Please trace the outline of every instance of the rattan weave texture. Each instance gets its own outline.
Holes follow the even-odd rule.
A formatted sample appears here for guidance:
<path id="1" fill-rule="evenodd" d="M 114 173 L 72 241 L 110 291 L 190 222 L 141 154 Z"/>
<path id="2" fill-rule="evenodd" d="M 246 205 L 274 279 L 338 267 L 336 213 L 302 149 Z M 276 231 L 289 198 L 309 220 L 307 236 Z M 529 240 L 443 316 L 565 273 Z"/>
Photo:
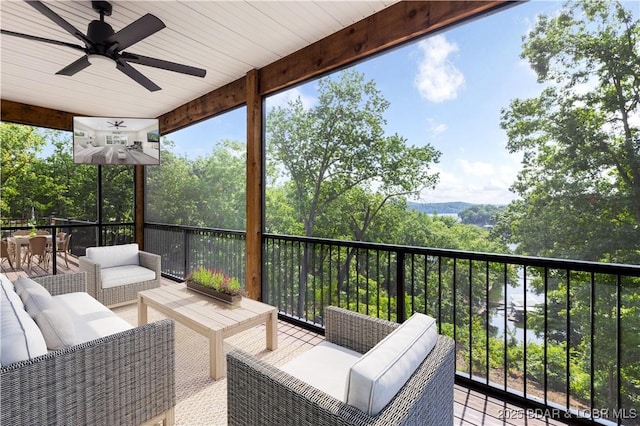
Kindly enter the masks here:
<path id="1" fill-rule="evenodd" d="M 147 325 L 56 351 L 25 361 L 19 362 L 0 368 L 0 425 L 135 425 L 160 416 L 176 405 L 175 378 L 175 324 L 173 320 L 165 319 Z M 37 278 L 54 295 L 68 292 L 81 291 L 85 288 L 84 273 Z"/>
<path id="2" fill-rule="evenodd" d="M 156 274 L 156 279 L 152 280 L 104 289 L 101 285 L 101 266 L 85 256 L 79 257 L 79 269 L 87 273 L 87 291 L 90 294 L 104 305 L 110 307 L 121 305 L 127 303 L 134 303 L 137 299 L 137 292 L 159 287 L 161 282 L 161 257 L 155 254 L 142 251 L 138 251 L 140 266 L 153 270 Z"/>
<path id="3" fill-rule="evenodd" d="M 280 425 L 303 426 L 330 425 L 371 425 L 388 426 L 392 425 L 437 426 L 453 424 L 454 387 L 454 340 L 440 335 L 433 350 L 391 402 L 377 415 L 372 417 L 357 409 L 336 399 L 274 367 L 239 350 L 234 350 L 227 354 L 227 374 L 228 426 Z M 386 321 L 332 307 L 325 310 L 326 339 L 355 350 L 370 348 L 399 325 Z"/>

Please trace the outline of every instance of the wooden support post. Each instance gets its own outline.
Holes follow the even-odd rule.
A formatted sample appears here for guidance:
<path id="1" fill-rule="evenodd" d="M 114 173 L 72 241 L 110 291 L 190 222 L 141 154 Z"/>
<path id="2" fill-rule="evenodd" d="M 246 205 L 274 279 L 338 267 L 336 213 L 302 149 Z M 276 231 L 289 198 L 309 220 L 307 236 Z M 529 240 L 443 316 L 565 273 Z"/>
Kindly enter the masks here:
<path id="1" fill-rule="evenodd" d="M 247 101 L 246 182 L 246 286 L 247 296 L 256 300 L 261 300 L 262 264 L 262 239 L 264 202 L 263 197 L 263 136 L 262 127 L 263 105 L 262 98 L 259 94 L 258 70 L 252 70 L 246 75 Z"/>
<path id="2" fill-rule="evenodd" d="M 144 250 L 144 228 L 145 206 L 145 190 L 144 167 L 145 166 L 137 165 L 134 168 L 134 233 L 135 240 L 138 244 L 140 250 Z"/>

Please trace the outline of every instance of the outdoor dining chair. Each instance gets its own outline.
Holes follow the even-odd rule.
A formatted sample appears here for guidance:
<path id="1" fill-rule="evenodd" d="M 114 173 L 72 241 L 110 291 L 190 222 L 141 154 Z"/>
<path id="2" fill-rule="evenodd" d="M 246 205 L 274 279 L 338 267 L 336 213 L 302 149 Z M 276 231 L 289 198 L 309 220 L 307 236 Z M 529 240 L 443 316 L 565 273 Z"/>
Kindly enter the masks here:
<path id="1" fill-rule="evenodd" d="M 68 253 L 70 249 L 70 242 L 72 234 L 60 233 L 58 234 L 65 234 L 62 238 L 62 242 L 58 241 L 57 242 L 57 247 L 58 253 L 64 253 L 65 263 L 67 268 L 69 267 L 68 262 Z"/>
<path id="2" fill-rule="evenodd" d="M 12 270 L 14 269 L 14 267 L 12 261 L 13 254 L 8 242 L 7 241 L 3 239 L 0 243 L 0 261 L 2 261 L 7 260 Z"/>
<path id="3" fill-rule="evenodd" d="M 37 236 L 29 238 L 29 246 L 27 254 L 28 267 L 31 268 L 31 264 L 34 257 L 38 257 L 38 264 L 44 264 L 44 268 L 48 269 L 49 252 L 47 249 L 47 238 L 44 236 Z"/>

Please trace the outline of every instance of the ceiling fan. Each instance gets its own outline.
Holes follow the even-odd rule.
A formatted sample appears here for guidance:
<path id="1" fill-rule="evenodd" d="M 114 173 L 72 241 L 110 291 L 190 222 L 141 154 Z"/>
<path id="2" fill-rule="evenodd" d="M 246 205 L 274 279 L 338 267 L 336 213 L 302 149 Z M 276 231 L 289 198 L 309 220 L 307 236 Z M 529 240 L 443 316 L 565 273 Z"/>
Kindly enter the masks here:
<path id="1" fill-rule="evenodd" d="M 107 121 L 107 124 L 109 124 L 109 127 L 115 127 L 117 131 L 120 128 L 125 128 L 128 126 L 124 125 L 123 126 L 124 120 L 114 120 L 114 122 Z"/>
<path id="2" fill-rule="evenodd" d="M 146 88 L 150 91 L 158 91 L 160 87 L 129 64 L 133 63 L 195 76 L 202 77 L 206 76 L 206 70 L 194 67 L 123 51 L 125 49 L 164 28 L 165 24 L 158 18 L 151 14 L 146 14 L 132 23 L 117 32 L 104 20 L 104 16 L 110 16 L 112 12 L 112 5 L 106 1 L 92 1 L 92 7 L 100 16 L 100 20 L 94 20 L 89 23 L 86 35 L 80 31 L 40 1 L 26 1 L 29 5 L 33 7 L 83 43 L 84 47 L 74 44 L 6 30 L 0 30 L 2 34 L 53 44 L 65 46 L 82 51 L 85 55 L 59 71 L 55 74 L 71 76 L 91 65 L 91 59 L 96 58 L 102 59 L 107 58 L 115 63 L 116 68 Z"/>

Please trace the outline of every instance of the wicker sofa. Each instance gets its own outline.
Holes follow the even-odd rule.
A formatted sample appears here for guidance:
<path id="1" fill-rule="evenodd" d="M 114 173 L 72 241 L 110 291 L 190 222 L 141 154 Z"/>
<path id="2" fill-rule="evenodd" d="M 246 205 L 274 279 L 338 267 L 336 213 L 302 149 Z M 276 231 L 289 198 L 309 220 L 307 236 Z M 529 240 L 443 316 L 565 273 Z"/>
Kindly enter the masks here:
<path id="1" fill-rule="evenodd" d="M 89 294 L 108 307 L 114 307 L 137 302 L 137 292 L 159 287 L 161 283 L 161 257 L 156 254 L 140 251 L 136 243 L 119 245 L 96 247 L 87 247 L 85 256 L 79 257 L 79 269 L 87 273 L 87 285 Z"/>
<path id="2" fill-rule="evenodd" d="M 162 320 L 139 327 L 133 327 L 92 340 L 53 350 L 46 348 L 37 355 L 34 343 L 26 343 L 31 337 L 17 335 L 20 329 L 27 330 L 24 325 L 16 327 L 16 322 L 7 317 L 14 309 L 19 315 L 19 301 L 22 296 L 17 296 L 17 280 L 14 294 L 10 294 L 12 283 L 3 277 L 3 307 L 11 305 L 12 309 L 3 309 L 3 339 L 16 338 L 17 343 L 3 342 L 3 348 L 15 355 L 15 346 L 31 345 L 29 357 L 0 366 L 0 425 L 42 425 L 47 424 L 82 425 L 131 425 L 162 422 L 166 425 L 174 424 L 175 388 L 175 323 L 171 320 Z M 61 306 L 65 306 L 59 297 L 68 297 L 77 301 L 86 296 L 86 274 L 80 273 L 35 278 Z M 95 324 L 98 329 L 111 319 L 109 311 L 90 311 L 85 304 L 77 307 L 79 315 L 86 314 L 87 324 Z M 42 323 L 36 321 L 29 330 L 36 326 L 42 328 Z"/>
<path id="3" fill-rule="evenodd" d="M 375 415 L 371 415 L 311 385 L 304 381 L 237 349 L 227 354 L 227 378 L 228 424 L 232 426 L 249 425 L 356 425 L 412 425 L 419 426 L 432 425 L 436 426 L 453 424 L 454 387 L 454 340 L 444 336 L 436 336 L 434 347 L 422 361 L 418 361 L 418 367 L 386 406 Z M 325 309 L 325 341 L 364 355 L 400 326 L 399 324 L 332 307 Z M 307 370 L 313 370 L 315 366 L 309 365 Z"/>

